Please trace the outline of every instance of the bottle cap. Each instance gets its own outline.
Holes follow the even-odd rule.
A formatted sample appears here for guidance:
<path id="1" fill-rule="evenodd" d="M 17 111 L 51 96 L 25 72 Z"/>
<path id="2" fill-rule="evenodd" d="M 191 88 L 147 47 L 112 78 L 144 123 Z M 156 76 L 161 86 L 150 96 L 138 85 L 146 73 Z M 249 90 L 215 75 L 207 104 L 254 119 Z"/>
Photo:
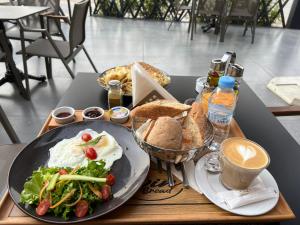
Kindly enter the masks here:
<path id="1" fill-rule="evenodd" d="M 221 88 L 233 88 L 235 84 L 235 79 L 233 77 L 227 76 L 223 76 L 221 77 L 220 77 L 218 85 Z"/>
<path id="2" fill-rule="evenodd" d="M 228 67 L 226 75 L 228 75 L 234 77 L 242 77 L 243 75 L 244 69 L 241 65 L 237 64 L 229 64 Z"/>
<path id="3" fill-rule="evenodd" d="M 109 84 L 110 87 L 119 87 L 121 84 L 119 80 L 110 80 L 108 84 Z"/>

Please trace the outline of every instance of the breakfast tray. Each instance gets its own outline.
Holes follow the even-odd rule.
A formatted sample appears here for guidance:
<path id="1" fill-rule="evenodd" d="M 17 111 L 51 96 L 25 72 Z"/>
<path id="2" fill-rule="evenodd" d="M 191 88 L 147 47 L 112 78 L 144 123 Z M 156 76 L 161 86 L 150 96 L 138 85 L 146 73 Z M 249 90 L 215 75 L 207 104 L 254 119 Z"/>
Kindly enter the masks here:
<path id="1" fill-rule="evenodd" d="M 240 223 L 246 222 L 251 223 L 259 223 L 288 220 L 296 218 L 284 198 L 281 194 L 278 202 L 275 208 L 268 213 L 260 216 L 251 217 L 239 216 L 225 211 L 211 203 L 207 198 L 190 188 L 188 189 L 183 188 L 181 182 L 175 178 L 175 187 L 171 188 L 167 185 L 167 178 L 165 172 L 161 173 L 156 170 L 155 165 L 151 165 L 150 172 L 144 184 L 135 196 L 124 205 L 109 214 L 98 219 L 85 222 L 85 224 L 146 224 L 189 223 L 197 223 L 204 222 L 208 223 L 223 222 L 229 223 L 233 222 Z M 0 224 L 42 224 L 42 222 L 32 219 L 21 212 L 14 203 L 7 192 L 0 202 Z M 49 115 L 39 134 L 40 135 L 48 130 L 58 126 Z M 234 120 L 231 125 L 230 136 L 244 137 L 243 133 L 236 122 Z M 76 121 L 82 120 L 81 111 L 76 111 Z M 109 119 L 106 114 L 105 119 Z"/>

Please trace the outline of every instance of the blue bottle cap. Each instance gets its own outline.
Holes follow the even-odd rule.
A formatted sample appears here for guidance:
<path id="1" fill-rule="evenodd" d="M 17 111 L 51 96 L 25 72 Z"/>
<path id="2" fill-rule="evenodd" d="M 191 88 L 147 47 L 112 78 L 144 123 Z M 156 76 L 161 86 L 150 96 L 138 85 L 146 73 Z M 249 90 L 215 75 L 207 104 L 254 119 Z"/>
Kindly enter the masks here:
<path id="1" fill-rule="evenodd" d="M 233 88 L 235 84 L 235 79 L 233 77 L 229 76 L 224 76 L 220 77 L 218 84 L 219 87 L 222 88 Z"/>

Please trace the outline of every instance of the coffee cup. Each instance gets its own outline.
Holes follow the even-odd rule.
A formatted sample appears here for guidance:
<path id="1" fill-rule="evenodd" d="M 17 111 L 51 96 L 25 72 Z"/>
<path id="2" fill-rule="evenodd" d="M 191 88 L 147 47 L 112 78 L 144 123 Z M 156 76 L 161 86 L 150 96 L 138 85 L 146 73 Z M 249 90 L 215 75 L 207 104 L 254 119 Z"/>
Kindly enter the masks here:
<path id="1" fill-rule="evenodd" d="M 268 166 L 270 162 L 270 158 L 268 154 L 264 148 L 258 144 L 252 141 L 245 138 L 234 137 L 224 140 L 221 144 L 219 157 L 221 169 L 220 179 L 224 186 L 230 189 L 239 189 L 237 190 L 247 189 L 255 178 L 259 175 L 259 173 L 263 170 Z"/>

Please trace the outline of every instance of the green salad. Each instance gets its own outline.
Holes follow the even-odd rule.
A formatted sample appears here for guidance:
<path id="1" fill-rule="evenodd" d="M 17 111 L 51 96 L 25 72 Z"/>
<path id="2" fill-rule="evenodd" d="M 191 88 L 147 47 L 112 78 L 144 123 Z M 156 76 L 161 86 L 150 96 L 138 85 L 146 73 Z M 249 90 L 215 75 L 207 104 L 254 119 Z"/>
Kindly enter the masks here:
<path id="1" fill-rule="evenodd" d="M 37 170 L 33 172 L 32 176 L 28 178 L 24 185 L 24 188 L 21 194 L 20 202 L 24 204 L 28 204 L 36 207 L 36 213 L 38 216 L 42 216 L 48 213 L 68 220 L 70 216 L 74 215 L 78 217 L 82 217 L 92 213 L 95 205 L 108 200 L 112 197 L 111 187 L 115 182 L 115 177 L 105 169 L 105 161 L 89 161 L 87 167 L 65 168 L 53 168 L 41 167 Z"/>

